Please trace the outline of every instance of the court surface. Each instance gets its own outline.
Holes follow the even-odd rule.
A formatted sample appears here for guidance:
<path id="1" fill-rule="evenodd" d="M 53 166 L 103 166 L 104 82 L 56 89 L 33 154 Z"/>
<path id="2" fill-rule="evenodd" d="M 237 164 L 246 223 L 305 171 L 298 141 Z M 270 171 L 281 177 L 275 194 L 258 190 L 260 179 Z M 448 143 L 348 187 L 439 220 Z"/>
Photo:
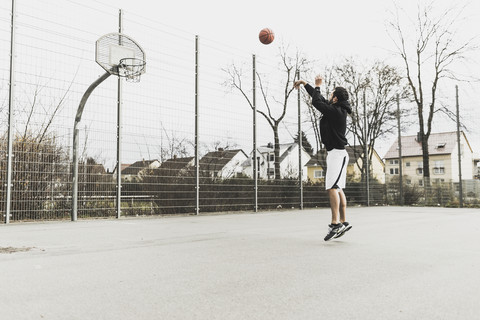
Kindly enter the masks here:
<path id="1" fill-rule="evenodd" d="M 344 237 L 330 242 L 323 242 L 331 212 L 327 208 L 276 212 L 103 220 L 90 220 L 73 222 L 19 223 L 0 225 L 0 319 L 9 319 L 303 319 L 478 319 L 480 315 L 480 209 L 468 209 L 392 207 L 348 208 L 349 220 L 354 227 Z"/>

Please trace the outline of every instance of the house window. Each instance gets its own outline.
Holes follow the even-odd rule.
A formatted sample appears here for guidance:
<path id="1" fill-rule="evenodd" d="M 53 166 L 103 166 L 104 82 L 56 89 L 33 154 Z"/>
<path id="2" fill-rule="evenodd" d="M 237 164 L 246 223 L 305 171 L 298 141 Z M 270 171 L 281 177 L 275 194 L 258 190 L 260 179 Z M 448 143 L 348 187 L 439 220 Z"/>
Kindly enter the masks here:
<path id="1" fill-rule="evenodd" d="M 275 173 L 275 169 L 273 168 L 268 168 L 268 174 L 269 176 L 273 176 Z"/>
<path id="2" fill-rule="evenodd" d="M 423 173 L 423 161 L 421 162 L 417 162 L 417 170 L 416 168 L 417 175 L 422 175 Z"/>
<path id="3" fill-rule="evenodd" d="M 444 160 L 439 160 L 439 161 L 435 161 L 434 164 L 433 173 L 436 174 L 445 174 Z"/>
<path id="4" fill-rule="evenodd" d="M 420 179 L 419 182 L 419 186 L 423 186 L 423 179 Z"/>
<path id="5" fill-rule="evenodd" d="M 397 168 L 390 168 L 390 175 L 398 175 L 399 173 L 399 169 Z"/>
<path id="6" fill-rule="evenodd" d="M 399 164 L 399 160 L 397 159 L 393 160 L 391 160 L 388 162 L 392 165 L 394 165 Z"/>
<path id="7" fill-rule="evenodd" d="M 314 178 L 324 178 L 324 171 L 322 170 L 314 170 Z"/>
<path id="8" fill-rule="evenodd" d="M 411 179 L 406 179 L 406 183 L 407 185 L 411 185 L 412 182 Z"/>
<path id="9" fill-rule="evenodd" d="M 270 162 L 274 162 L 275 160 L 275 154 L 273 154 L 269 153 L 268 158 Z"/>
<path id="10" fill-rule="evenodd" d="M 405 165 L 406 167 L 410 167 L 410 162 L 406 162 Z"/>

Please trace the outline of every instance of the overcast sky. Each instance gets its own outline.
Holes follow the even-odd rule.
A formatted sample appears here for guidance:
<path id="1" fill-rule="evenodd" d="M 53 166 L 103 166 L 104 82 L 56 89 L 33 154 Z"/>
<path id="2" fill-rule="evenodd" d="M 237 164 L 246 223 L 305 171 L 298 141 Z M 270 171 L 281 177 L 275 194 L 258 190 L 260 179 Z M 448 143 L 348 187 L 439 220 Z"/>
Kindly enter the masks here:
<path id="1" fill-rule="evenodd" d="M 386 31 L 386 21 L 390 18 L 395 7 L 393 1 L 378 0 L 360 1 L 354 0 L 318 1 L 251 0 L 235 1 L 217 0 L 153 1 L 139 0 L 135 1 L 117 0 L 114 4 L 125 10 L 125 14 L 133 12 L 161 22 L 167 25 L 244 51 L 263 55 L 276 54 L 277 46 L 282 42 L 299 49 L 310 59 L 318 62 L 319 67 L 332 62 L 339 58 L 352 56 L 362 60 L 380 59 L 397 66 L 402 66 L 401 61 L 391 52 L 394 48 L 393 43 Z M 439 12 L 447 8 L 467 6 L 463 15 L 465 19 L 459 22 L 459 40 L 464 41 L 479 34 L 480 30 L 480 1 L 461 1 L 437 0 L 433 3 Z M 477 108 L 479 85 L 460 84 L 461 101 L 466 111 L 466 118 L 480 120 L 478 111 L 471 115 L 473 108 Z M 261 44 L 258 40 L 258 31 L 265 27 L 273 29 L 276 37 L 275 42 L 267 46 Z M 471 76 L 480 74 L 479 60 L 458 66 L 465 73 Z M 397 4 L 409 15 L 414 17 L 419 1 L 402 1 Z M 479 130 L 472 132 L 471 143 L 475 145 L 476 152 L 480 152 Z M 454 95 L 454 84 L 450 83 L 441 89 L 440 96 Z M 413 134 L 419 128 L 413 128 L 408 134 Z M 99 1 L 111 5 L 107 0 Z"/>
<path id="2" fill-rule="evenodd" d="M 165 70 L 182 76 L 182 70 L 168 70 L 158 55 L 176 56 L 175 45 L 192 44 L 193 35 L 199 35 L 201 43 L 205 39 L 216 42 L 215 48 L 220 50 L 227 47 L 229 52 L 236 52 L 247 59 L 254 53 L 263 59 L 277 60 L 278 47 L 283 43 L 304 53 L 309 60 L 315 61 L 313 68 L 321 72 L 326 65 L 330 66 L 345 57 L 353 57 L 363 62 L 377 59 L 396 66 L 403 72 L 403 62 L 392 52 L 394 45 L 386 31 L 386 25 L 395 7 L 393 1 L 387 0 L 358 1 L 354 0 L 321 1 L 245 0 L 241 1 L 213 0 L 154 1 L 150 0 L 66 0 L 57 6 L 59 0 L 48 1 L 49 6 L 34 0 L 18 0 L 19 13 L 27 12 L 31 15 L 21 15 L 21 20 L 28 22 L 29 28 L 23 27 L 19 31 L 28 32 L 33 31 L 39 40 L 45 37 L 43 28 L 30 28 L 37 23 L 45 23 L 45 29 L 51 28 L 50 19 L 58 27 L 71 26 L 68 32 L 84 32 L 78 37 L 83 40 L 79 44 L 67 41 L 67 47 L 60 43 L 53 49 L 63 52 L 69 48 L 80 52 L 72 55 L 90 56 L 94 46 L 84 44 L 85 39 L 95 39 L 102 34 L 115 31 L 117 7 L 123 9 L 126 20 L 124 32 L 139 41 L 147 52 L 147 74 L 145 79 L 150 79 L 150 86 L 159 85 L 154 80 L 164 80 L 153 77 L 152 70 Z M 478 98 L 479 84 L 458 83 L 460 87 L 460 98 L 462 115 L 470 131 L 467 135 L 475 151 L 480 153 L 480 139 Z M 480 2 L 465 0 L 455 2 L 444 0 L 436 0 L 435 5 L 438 13 L 453 6 L 459 8 L 467 6 L 462 16 L 467 19 L 458 22 L 458 41 L 462 42 L 475 36 L 480 32 Z M 439 99 L 454 109 L 454 82 L 444 82 L 439 89 Z M 471 76 L 480 76 L 479 59 L 472 59 L 466 64 L 454 65 L 461 73 Z M 274 29 L 276 40 L 270 45 L 262 45 L 258 39 L 259 30 L 266 27 Z M 168 46 L 163 39 L 150 39 L 156 32 L 149 33 L 150 25 L 155 25 L 153 30 L 171 31 L 174 45 Z M 402 1 L 397 5 L 413 18 L 417 10 L 417 1 Z M 455 130 L 455 124 L 449 120 L 446 124 L 436 119 L 434 132 Z M 161 110 L 155 110 L 158 114 L 162 113 L 163 119 L 186 116 L 174 110 L 171 115 Z M 383 146 L 376 146 L 381 157 L 395 139 L 393 135 Z M 141 102 L 152 97 L 146 85 L 144 91 L 138 87 Z M 286 125 L 294 134 L 296 129 L 296 116 Z M 184 105 L 179 97 L 175 97 L 175 103 L 167 103 L 178 109 Z M 99 74 L 102 69 L 88 61 L 88 68 Z M 205 125 L 218 129 L 215 116 Z M 419 125 L 412 125 L 405 134 L 415 134 Z M 143 28 L 132 29 L 132 19 L 137 19 L 138 25 Z M 221 68 L 227 64 L 219 60 L 216 67 Z M 219 87 L 215 95 L 223 94 L 224 88 Z M 240 137 L 236 131 L 232 131 L 232 139 Z M 271 140 L 270 132 L 261 142 Z M 224 57 L 215 52 L 215 59 Z M 72 8 L 87 13 L 72 12 Z M 193 59 L 188 51 L 188 62 Z M 290 140 L 291 132 L 283 141 Z M 92 122 L 102 125 L 101 120 Z M 60 37 L 54 41 L 65 41 Z M 88 27 L 81 27 L 87 21 Z M 204 93 L 202 102 L 207 100 Z M 48 69 L 56 70 L 54 65 Z M 250 115 L 245 123 L 249 124 Z M 35 47 L 32 41 L 28 44 Z M 224 103 L 221 99 L 216 103 Z"/>
<path id="3" fill-rule="evenodd" d="M 394 1 L 376 0 L 361 1 L 353 0 L 320 1 L 250 0 L 237 1 L 219 0 L 150 1 L 146 0 L 129 1 L 125 0 L 115 0 L 115 5 L 125 10 L 138 13 L 171 26 L 253 52 L 266 49 L 258 41 L 257 37 L 260 29 L 268 27 L 274 30 L 278 42 L 282 40 L 303 50 L 310 56 L 317 59 L 328 58 L 334 55 L 356 55 L 368 57 L 384 57 L 387 49 L 392 49 L 391 42 L 385 31 L 385 21 L 391 16 L 389 12 L 394 8 Z M 480 2 L 465 0 L 459 1 L 437 0 L 434 5 L 441 10 L 452 6 L 459 7 L 467 5 L 466 16 L 470 16 L 472 30 L 465 30 L 467 36 L 478 32 L 480 13 Z M 398 4 L 408 12 L 415 12 L 418 1 L 402 1 Z M 111 1 L 101 0 L 100 2 L 111 4 Z"/>

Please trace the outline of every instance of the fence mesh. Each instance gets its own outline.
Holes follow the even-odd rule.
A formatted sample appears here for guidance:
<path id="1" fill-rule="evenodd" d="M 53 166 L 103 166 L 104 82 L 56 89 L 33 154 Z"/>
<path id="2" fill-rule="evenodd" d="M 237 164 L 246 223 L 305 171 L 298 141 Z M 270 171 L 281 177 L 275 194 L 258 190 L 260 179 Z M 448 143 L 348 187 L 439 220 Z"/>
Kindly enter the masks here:
<path id="1" fill-rule="evenodd" d="M 122 12 L 122 31 L 137 41 L 146 52 L 146 72 L 139 83 L 124 83 L 121 92 L 121 162 L 117 167 L 117 77 L 112 76 L 97 87 L 88 100 L 80 125 L 79 138 L 78 217 L 116 217 L 117 174 L 121 171 L 121 216 L 203 212 L 237 210 L 255 210 L 255 194 L 258 195 L 258 209 L 297 208 L 302 204 L 306 207 L 325 207 L 330 204 L 323 183 L 325 165 L 314 137 L 315 129 L 309 119 L 306 104 L 301 100 L 301 125 L 306 138 L 313 148 L 302 152 L 302 166 L 299 165 L 297 91 L 292 91 L 285 105 L 284 98 L 296 74 L 287 75 L 281 54 L 256 54 L 254 67 L 252 53 L 199 35 L 197 43 L 194 34 L 152 20 L 138 13 Z M 118 30 L 119 9 L 98 3 L 87 5 L 73 1 L 44 0 L 40 2 L 17 1 L 15 35 L 15 73 L 13 111 L 13 151 L 11 220 L 70 219 L 72 205 L 72 148 L 74 116 L 85 90 L 105 72 L 95 61 L 94 44 L 100 36 Z M 371 158 L 369 182 L 359 170 L 363 151 L 354 146 L 355 139 L 350 140 L 347 198 L 350 205 L 459 205 L 458 153 L 451 145 L 457 143 L 454 125 L 451 133 L 432 141 L 432 186 L 423 181 L 421 159 L 411 148 L 417 148 L 414 137 L 404 140 L 403 179 L 400 189 L 398 153 L 394 133 L 384 139 L 385 147 Z M 0 179 L 0 210 L 5 217 L 6 200 L 8 107 L 10 60 L 6 53 L 0 57 Z M 478 129 L 462 130 L 463 180 L 462 189 L 465 203 L 477 205 L 480 191 L 474 144 L 467 141 L 469 136 L 478 137 Z M 5 53 L 10 46 L 11 7 L 5 2 L 0 7 L 0 42 Z M 253 70 L 256 74 L 257 136 L 256 143 L 257 159 L 253 159 Z M 479 119 L 478 110 L 469 109 L 464 117 L 466 122 Z M 258 189 L 253 182 L 253 161 L 258 167 Z M 196 150 L 198 154 L 199 190 L 196 185 Z M 299 184 L 299 166 L 304 178 Z M 284 119 L 276 123 L 286 107 Z M 288 52 L 287 57 L 295 56 L 295 52 Z M 194 106 L 198 98 L 198 113 Z"/>

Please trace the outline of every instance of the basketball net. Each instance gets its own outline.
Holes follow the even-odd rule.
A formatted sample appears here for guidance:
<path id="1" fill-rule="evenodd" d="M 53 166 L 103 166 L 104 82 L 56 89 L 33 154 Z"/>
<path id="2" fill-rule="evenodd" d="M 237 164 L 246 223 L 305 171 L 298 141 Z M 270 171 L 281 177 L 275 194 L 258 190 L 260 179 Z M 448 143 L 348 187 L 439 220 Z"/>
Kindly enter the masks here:
<path id="1" fill-rule="evenodd" d="M 140 82 L 141 75 L 144 70 L 146 62 L 144 60 L 136 58 L 125 58 L 120 60 L 120 62 L 118 66 L 119 76 L 125 77 L 127 82 L 135 83 Z"/>

